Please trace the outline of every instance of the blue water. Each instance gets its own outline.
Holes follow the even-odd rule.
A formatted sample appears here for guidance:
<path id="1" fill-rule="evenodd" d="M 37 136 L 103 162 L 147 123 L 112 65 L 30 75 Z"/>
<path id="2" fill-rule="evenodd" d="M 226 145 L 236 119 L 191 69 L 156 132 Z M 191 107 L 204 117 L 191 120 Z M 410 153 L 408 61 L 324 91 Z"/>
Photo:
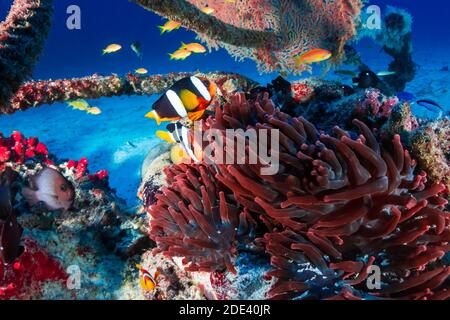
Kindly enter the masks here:
<path id="1" fill-rule="evenodd" d="M 201 55 L 194 55 L 184 61 L 169 61 L 168 53 L 179 48 L 181 42 L 195 42 L 195 33 L 183 29 L 161 36 L 156 26 L 163 24 L 165 20 L 133 3 L 126 0 L 56 0 L 53 26 L 44 51 L 33 75 L 33 79 L 64 78 L 86 76 L 94 73 L 107 74 L 116 73 L 121 75 L 141 67 L 148 69 L 150 74 L 183 71 L 231 71 L 240 73 L 264 83 L 278 75 L 274 74 L 259 76 L 254 61 L 237 62 L 223 50 Z M 158 141 L 154 136 L 156 125 L 143 117 L 156 97 L 122 97 L 89 101 L 104 110 L 101 116 L 91 116 L 68 108 L 63 104 L 57 104 L 8 116 L 0 116 L 0 131 L 7 135 L 13 130 L 19 130 L 28 136 L 37 136 L 60 158 L 78 158 L 86 156 L 90 159 L 92 170 L 107 168 L 111 174 L 111 184 L 130 205 L 137 203 L 135 194 L 139 183 L 140 164 L 147 153 Z M 442 73 L 438 69 L 450 64 L 450 22 L 447 17 L 450 6 L 449 0 L 408 1 L 400 0 L 371 1 L 385 11 L 388 4 L 408 10 L 414 17 L 413 33 L 414 37 L 415 59 L 420 67 L 418 77 L 406 88 L 422 98 L 432 98 L 446 107 L 450 107 L 450 97 L 447 89 L 450 84 L 450 73 Z M 390 59 L 367 39 L 356 45 L 367 63 L 376 70 L 385 70 Z M 70 30 L 66 29 L 67 7 L 74 4 L 81 8 L 82 30 Z M 101 56 L 102 49 L 111 43 L 121 43 L 124 49 L 112 55 Z M 128 46 L 135 41 L 141 41 L 145 57 L 140 61 Z M 13 0 L 2 0 L 0 7 L 0 17 L 2 20 Z M 321 69 L 317 69 L 315 75 L 321 75 Z M 130 141 L 136 148 L 130 147 Z"/>

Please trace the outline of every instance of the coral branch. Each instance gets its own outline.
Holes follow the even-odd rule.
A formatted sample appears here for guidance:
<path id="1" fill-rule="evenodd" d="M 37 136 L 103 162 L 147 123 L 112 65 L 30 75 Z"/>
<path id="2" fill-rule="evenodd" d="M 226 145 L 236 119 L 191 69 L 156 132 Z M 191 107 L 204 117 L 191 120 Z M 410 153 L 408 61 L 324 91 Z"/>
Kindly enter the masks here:
<path id="1" fill-rule="evenodd" d="M 156 75 L 144 77 L 130 74 L 123 78 L 116 75 L 112 75 L 106 77 L 95 75 L 89 77 L 81 78 L 30 82 L 23 85 L 12 99 L 8 108 L 0 109 L 1 112 L 10 114 L 18 110 L 25 110 L 31 107 L 37 107 L 43 104 L 50 104 L 75 99 L 94 99 L 104 97 L 127 95 L 149 95 L 161 92 L 178 80 L 187 76 L 193 75 L 193 73 L 171 73 L 164 75 Z M 236 89 L 241 90 L 251 88 L 256 83 L 245 77 L 238 74 L 216 72 L 205 74 L 195 74 L 208 78 L 217 83 L 219 88 L 231 80 Z M 225 89 L 220 92 L 224 95 L 229 94 Z"/>
<path id="2" fill-rule="evenodd" d="M 0 112 L 4 112 L 10 109 L 8 105 L 10 97 L 17 91 L 25 79 L 30 78 L 35 63 L 43 48 L 43 44 L 50 29 L 52 13 L 52 0 L 15 0 L 5 21 L 0 24 Z"/>
<path id="3" fill-rule="evenodd" d="M 268 43 L 277 43 L 277 34 L 273 32 L 267 32 L 240 28 L 227 23 L 203 12 L 197 7 L 187 1 L 181 0 L 132 0 L 141 6 L 162 16 L 178 22 L 196 32 L 214 40 L 219 40 L 228 44 L 238 46 L 244 44 L 248 47 L 255 48 L 261 48 L 266 47 Z"/>

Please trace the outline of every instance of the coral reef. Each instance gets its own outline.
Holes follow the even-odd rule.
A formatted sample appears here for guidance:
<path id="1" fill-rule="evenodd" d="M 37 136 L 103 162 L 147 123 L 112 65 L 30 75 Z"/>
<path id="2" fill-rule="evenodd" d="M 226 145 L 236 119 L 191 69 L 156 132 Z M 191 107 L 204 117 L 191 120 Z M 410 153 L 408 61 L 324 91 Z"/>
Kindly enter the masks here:
<path id="1" fill-rule="evenodd" d="M 140 76 L 129 73 L 123 78 L 116 75 L 106 76 L 93 75 L 88 77 L 71 79 L 52 80 L 32 82 L 25 83 L 11 99 L 9 106 L 0 110 L 0 112 L 9 114 L 19 110 L 25 110 L 31 107 L 37 107 L 43 104 L 51 104 L 57 102 L 63 102 L 68 100 L 83 99 L 94 99 L 102 97 L 107 97 L 125 95 L 149 95 L 161 92 L 178 80 L 185 77 L 193 75 L 192 73 L 171 73 L 164 75 Z M 239 90 L 248 89 L 255 85 L 253 81 L 241 75 L 230 73 L 215 72 L 206 74 L 194 73 L 201 77 L 205 77 L 217 83 L 219 87 L 233 83 Z M 225 98 L 230 92 L 224 89 L 220 91 Z"/>
<path id="2" fill-rule="evenodd" d="M 422 168 L 426 170 L 432 180 L 439 183 L 444 183 L 450 191 L 450 121 L 447 117 L 443 119 L 435 122 L 426 124 L 425 126 L 414 132 L 412 134 L 410 138 L 411 142 L 412 151 Z"/>
<path id="3" fill-rule="evenodd" d="M 0 89 L 0 112 L 4 112 L 9 109 L 9 99 L 19 88 L 24 81 L 31 76 L 34 65 L 39 55 L 43 49 L 43 44 L 46 38 L 50 28 L 53 9 L 53 0 L 15 0 L 13 3 L 8 15 L 4 21 L 0 23 L 0 81 L 2 85 Z"/>
<path id="4" fill-rule="evenodd" d="M 125 203 L 115 195 L 108 183 L 108 173 L 104 169 L 94 173 L 89 172 L 87 159 L 61 161 L 49 153 L 46 146 L 36 138 L 26 138 L 19 132 L 14 132 L 10 137 L 0 136 L 0 151 L 1 155 L 0 168 L 1 183 L 0 230 L 2 252 L 0 256 L 0 299 L 57 299 L 117 298 L 117 295 L 135 298 L 138 291 L 135 279 L 136 272 L 129 265 L 129 259 L 140 254 L 150 246 L 143 219 L 139 216 L 131 215 L 126 211 Z M 20 192 L 21 188 L 27 185 L 29 180 L 48 165 L 59 172 L 72 183 L 75 189 L 75 199 L 71 210 L 48 210 L 43 203 L 30 206 Z M 66 284 L 72 274 L 70 270 L 79 270 L 81 276 L 80 288 L 71 288 Z"/>
<path id="5" fill-rule="evenodd" d="M 196 32 L 202 40 L 206 41 L 210 47 L 224 47 L 230 54 L 238 59 L 250 58 L 256 62 L 260 71 L 265 72 L 277 71 L 287 73 L 300 73 L 311 68 L 307 65 L 295 66 L 295 57 L 314 48 L 322 48 L 333 52 L 335 62 L 341 61 L 344 51 L 344 46 L 356 33 L 356 27 L 362 4 L 360 0 L 318 1 L 311 0 L 291 1 L 254 0 L 250 1 L 238 1 L 232 4 L 222 1 L 209 1 L 208 6 L 216 10 L 214 16 L 207 15 L 200 10 L 205 6 L 204 1 L 196 0 L 173 0 L 169 1 L 151 0 L 133 0 L 138 4 L 170 19 L 180 22 L 183 26 Z"/>

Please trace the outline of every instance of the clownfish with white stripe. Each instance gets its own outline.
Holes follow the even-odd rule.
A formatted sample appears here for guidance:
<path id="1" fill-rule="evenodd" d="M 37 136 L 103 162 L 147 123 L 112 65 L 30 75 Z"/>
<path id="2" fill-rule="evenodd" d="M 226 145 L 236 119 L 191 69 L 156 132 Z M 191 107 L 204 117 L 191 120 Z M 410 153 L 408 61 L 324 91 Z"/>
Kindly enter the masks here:
<path id="1" fill-rule="evenodd" d="M 200 162 L 202 158 L 202 149 L 194 140 L 193 132 L 187 127 L 182 125 L 182 124 L 178 122 L 167 125 L 167 131 L 157 131 L 156 134 L 158 137 L 170 143 L 178 143 L 181 147 L 183 153 L 176 155 L 181 159 L 171 159 L 175 163 L 184 158 L 189 158 L 196 162 Z"/>
<path id="2" fill-rule="evenodd" d="M 146 118 L 154 119 L 158 125 L 162 122 L 167 121 L 176 121 L 182 119 L 189 118 L 192 122 L 202 118 L 206 109 L 211 103 L 216 93 L 217 88 L 215 84 L 208 80 L 199 78 L 195 76 L 191 76 L 182 79 L 178 81 L 155 102 L 152 107 L 152 111 L 146 114 Z"/>
<path id="3" fill-rule="evenodd" d="M 155 272 L 154 276 L 151 275 L 150 272 L 145 269 L 140 265 L 136 264 L 137 270 L 138 268 L 141 274 L 140 277 L 140 285 L 143 290 L 148 291 L 154 291 L 157 286 L 157 281 L 160 274 L 159 270 Z"/>

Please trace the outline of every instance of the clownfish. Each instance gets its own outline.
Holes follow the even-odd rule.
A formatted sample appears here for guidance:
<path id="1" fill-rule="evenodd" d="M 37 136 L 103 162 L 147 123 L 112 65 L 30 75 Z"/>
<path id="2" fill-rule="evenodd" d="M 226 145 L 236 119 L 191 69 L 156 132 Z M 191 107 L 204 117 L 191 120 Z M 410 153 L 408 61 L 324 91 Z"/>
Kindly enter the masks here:
<path id="1" fill-rule="evenodd" d="M 155 119 L 158 125 L 164 121 L 176 121 L 181 119 L 188 118 L 193 121 L 200 119 L 203 116 L 206 109 L 212 101 L 216 93 L 217 88 L 216 85 L 208 80 L 201 80 L 195 76 L 191 76 L 182 79 L 178 81 L 157 100 L 152 107 L 154 110 L 146 114 L 146 118 Z"/>
<path id="2" fill-rule="evenodd" d="M 146 269 L 142 268 L 142 266 L 138 264 L 136 264 L 137 270 L 138 268 L 141 274 L 140 277 L 140 285 L 143 290 L 148 291 L 153 291 L 157 286 L 157 282 L 156 282 L 161 272 L 157 271 L 155 273 L 153 277 Z"/>
<path id="3" fill-rule="evenodd" d="M 201 157 L 201 148 L 197 148 L 191 131 L 188 127 L 182 125 L 182 124 L 178 122 L 167 125 L 167 131 L 157 131 L 156 134 L 158 137 L 170 143 L 179 143 L 179 144 L 186 155 L 188 155 L 192 160 L 196 162 L 200 162 Z"/>

